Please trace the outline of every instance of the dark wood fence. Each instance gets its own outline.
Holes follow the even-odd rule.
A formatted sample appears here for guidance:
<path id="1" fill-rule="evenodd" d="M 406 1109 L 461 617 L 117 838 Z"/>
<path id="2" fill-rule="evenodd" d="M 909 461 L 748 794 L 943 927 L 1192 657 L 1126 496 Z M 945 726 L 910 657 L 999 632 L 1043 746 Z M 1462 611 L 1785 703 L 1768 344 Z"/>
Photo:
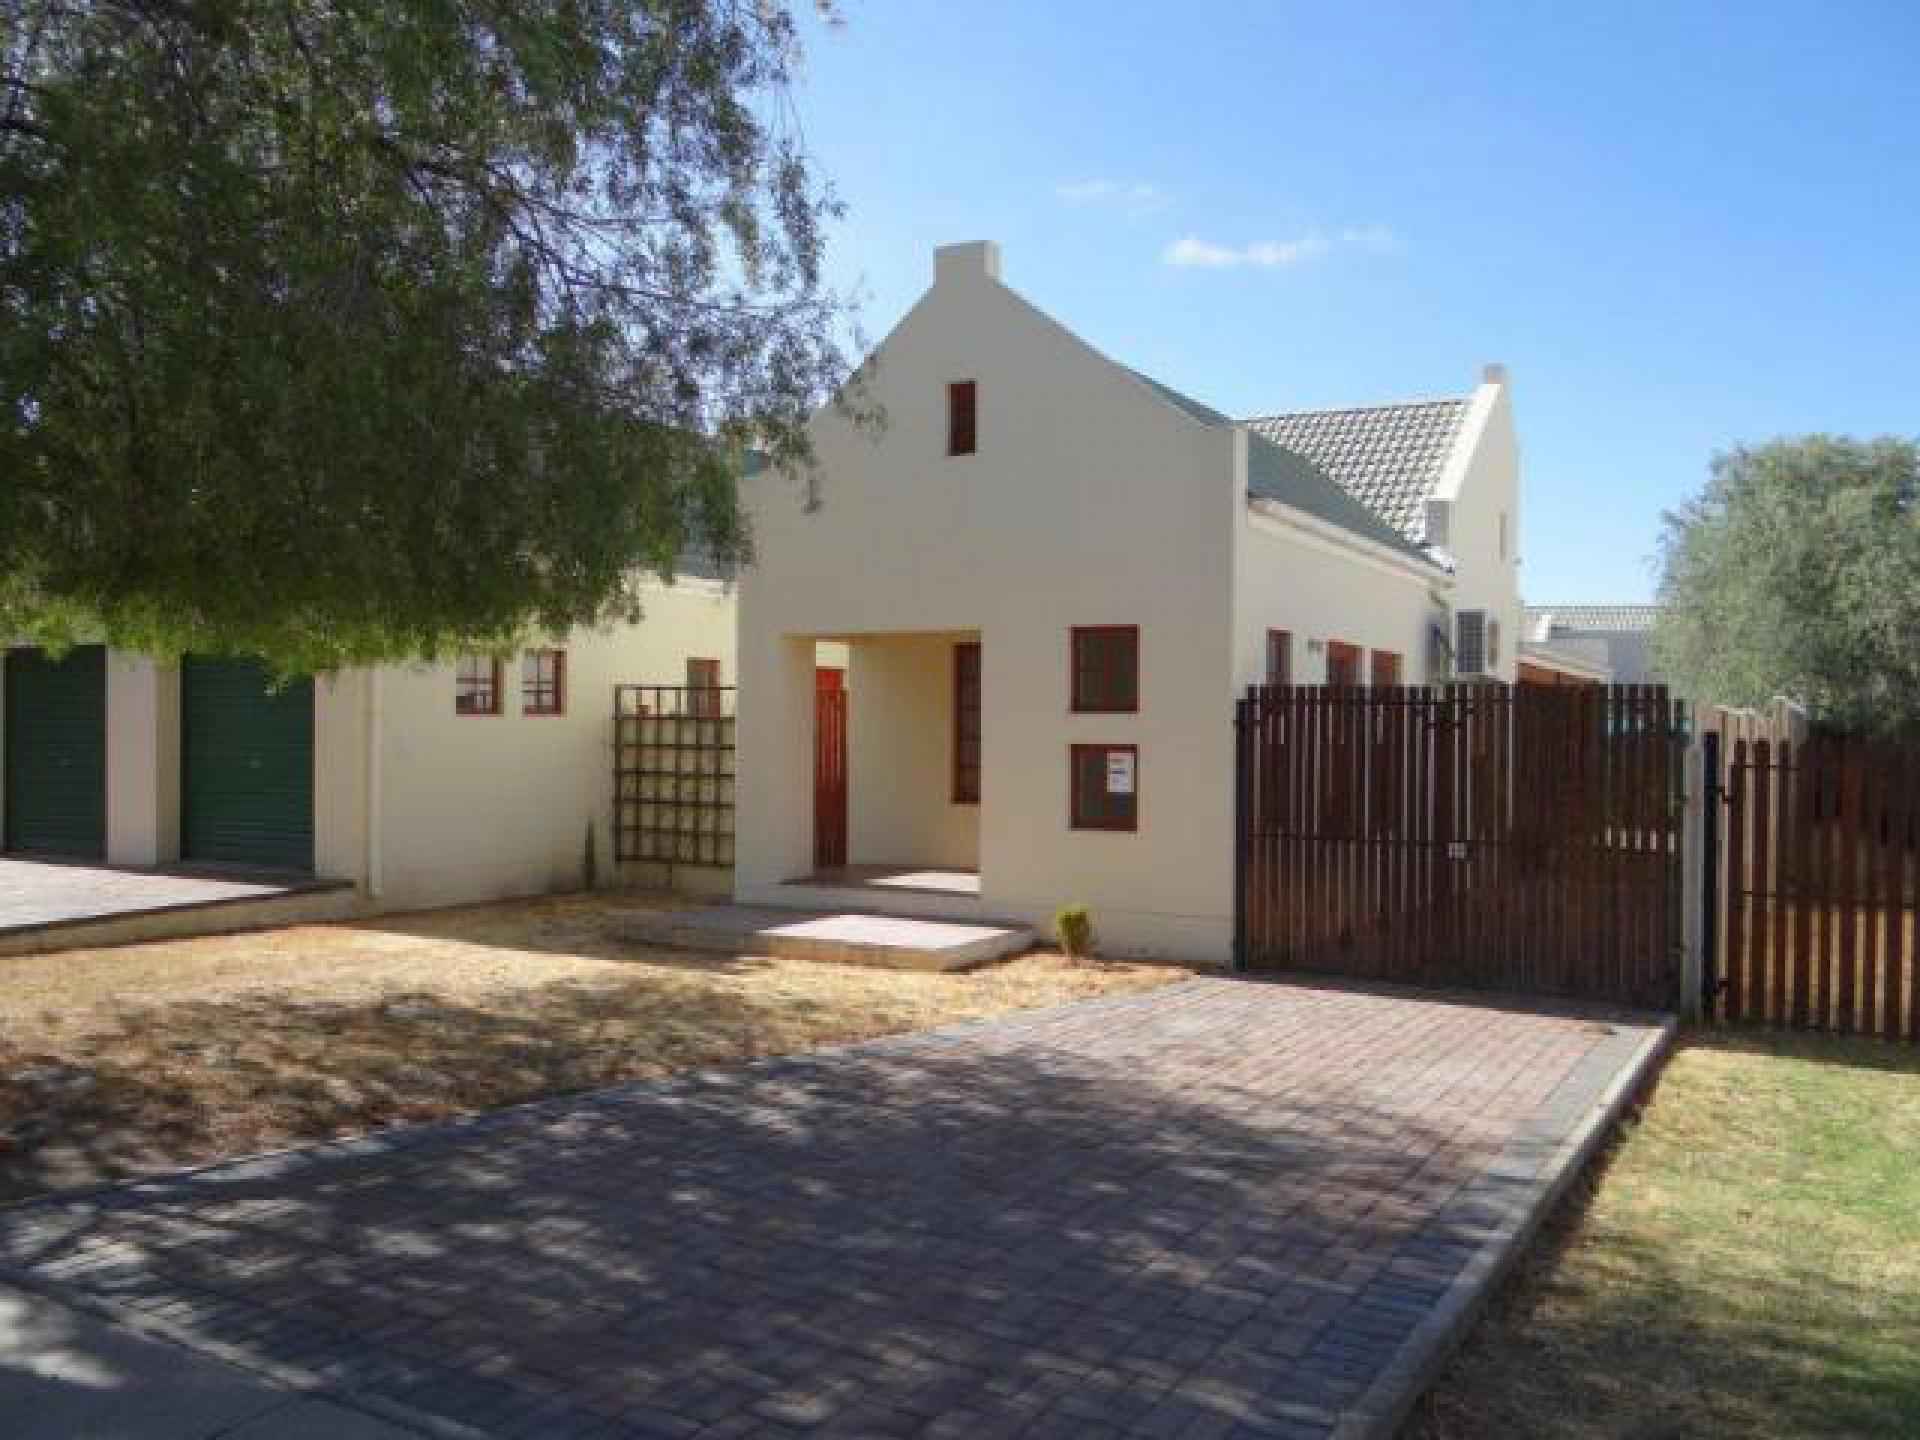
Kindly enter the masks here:
<path id="1" fill-rule="evenodd" d="M 1736 740 L 1724 758 L 1725 821 L 1719 879 L 1715 1014 L 1728 1021 L 1861 1034 L 1920 1042 L 1920 963 L 1916 962 L 1915 927 L 1920 888 L 1920 747 L 1815 738 L 1800 743 Z"/>
<path id="2" fill-rule="evenodd" d="M 1683 714 L 1663 688 L 1467 685 L 1437 688 L 1252 687 L 1237 707 L 1239 832 L 1236 955 L 1246 968 L 1284 968 L 1671 1007 L 1679 999 Z"/>
<path id="3" fill-rule="evenodd" d="M 617 860 L 701 866 L 731 867 L 734 858 L 735 690 L 731 686 L 620 685 L 615 690 L 615 850 Z"/>

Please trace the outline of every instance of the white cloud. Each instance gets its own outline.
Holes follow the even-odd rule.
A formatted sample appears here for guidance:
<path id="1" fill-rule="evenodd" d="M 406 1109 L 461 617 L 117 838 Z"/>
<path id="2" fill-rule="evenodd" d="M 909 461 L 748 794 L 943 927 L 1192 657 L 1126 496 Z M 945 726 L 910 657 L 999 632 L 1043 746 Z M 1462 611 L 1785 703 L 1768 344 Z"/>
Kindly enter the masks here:
<path id="1" fill-rule="evenodd" d="M 1243 267 L 1279 269 L 1293 267 L 1338 251 L 1355 251 L 1380 255 L 1398 247 L 1397 237 L 1383 224 L 1347 228 L 1331 234 L 1315 229 L 1284 241 L 1257 241 L 1238 248 L 1211 242 L 1189 235 L 1173 241 L 1162 254 L 1163 264 L 1176 268 L 1229 269 Z"/>
<path id="2" fill-rule="evenodd" d="M 1144 216 L 1165 209 L 1171 202 L 1171 197 L 1156 185 L 1147 182 L 1102 180 L 1083 180 L 1057 184 L 1053 189 L 1057 198 L 1068 204 L 1102 208 L 1131 217 Z"/>

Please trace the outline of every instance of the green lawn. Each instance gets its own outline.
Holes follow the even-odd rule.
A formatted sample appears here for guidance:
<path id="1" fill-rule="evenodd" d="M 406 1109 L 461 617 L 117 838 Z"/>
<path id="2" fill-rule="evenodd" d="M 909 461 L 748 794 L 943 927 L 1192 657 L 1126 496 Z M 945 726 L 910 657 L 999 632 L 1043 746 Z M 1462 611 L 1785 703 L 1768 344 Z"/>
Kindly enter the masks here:
<path id="1" fill-rule="evenodd" d="M 1564 1207 L 1403 1431 L 1403 1440 L 1554 1436 L 1587 1440 L 1668 1437 L 1920 1436 L 1920 1050 L 1821 1038 L 1709 1033 L 1692 1038 L 1671 1060 L 1649 1105 L 1584 1192 Z"/>

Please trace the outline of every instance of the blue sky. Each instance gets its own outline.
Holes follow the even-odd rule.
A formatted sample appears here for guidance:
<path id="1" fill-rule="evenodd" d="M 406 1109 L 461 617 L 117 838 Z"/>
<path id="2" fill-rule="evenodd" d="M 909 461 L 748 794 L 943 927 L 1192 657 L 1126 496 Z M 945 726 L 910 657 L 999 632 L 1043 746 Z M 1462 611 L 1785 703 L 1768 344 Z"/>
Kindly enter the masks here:
<path id="1" fill-rule="evenodd" d="M 843 27 L 814 27 L 795 105 L 809 147 L 849 210 L 834 239 L 835 282 L 860 288 L 867 332 L 880 337 L 929 282 L 933 245 L 983 237 L 1002 242 L 1007 282 L 1109 354 L 1235 414 L 1466 392 L 1488 359 L 1509 365 L 1524 453 L 1523 584 L 1529 601 L 1647 599 L 1661 512 L 1696 491 L 1716 450 L 1795 431 L 1920 434 L 1920 3 L 1572 5 L 1110 3 L 841 0 Z"/>

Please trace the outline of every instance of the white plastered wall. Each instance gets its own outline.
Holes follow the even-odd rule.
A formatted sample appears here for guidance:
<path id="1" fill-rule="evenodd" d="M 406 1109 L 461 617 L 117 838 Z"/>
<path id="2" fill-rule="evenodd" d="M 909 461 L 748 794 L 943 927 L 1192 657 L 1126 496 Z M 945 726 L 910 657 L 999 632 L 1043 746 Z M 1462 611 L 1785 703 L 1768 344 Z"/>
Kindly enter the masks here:
<path id="1" fill-rule="evenodd" d="M 1369 664 L 1374 650 L 1389 650 L 1401 657 L 1403 684 L 1427 684 L 1430 626 L 1445 613 L 1440 599 L 1449 584 L 1444 574 L 1357 548 L 1294 523 L 1250 509 L 1243 525 L 1236 568 L 1235 689 L 1266 680 L 1266 633 L 1271 629 L 1287 630 L 1292 638 L 1293 684 L 1325 683 L 1328 641 L 1337 640 L 1364 648 Z"/>
<path id="2" fill-rule="evenodd" d="M 983 246 L 943 251 L 938 281 L 876 353 L 868 396 L 885 407 L 887 428 L 873 440 L 830 409 L 813 421 L 822 505 L 809 512 L 794 478 L 766 472 L 744 485 L 758 556 L 741 581 L 742 714 L 737 895 L 751 901 L 779 900 L 779 882 L 808 871 L 811 860 L 811 637 L 978 631 L 982 645 L 981 914 L 1045 922 L 1061 903 L 1087 902 L 1108 950 L 1223 960 L 1230 950 L 1232 821 L 1232 550 L 1244 486 L 1244 453 L 1233 430 L 1199 425 L 999 283 Z M 1140 626 L 1140 713 L 1102 716 L 1069 713 L 1069 628 L 1103 623 Z M 1137 833 L 1069 829 L 1069 747 L 1073 742 L 1138 744 L 1140 753 Z M 979 453 L 946 456 L 946 385 L 970 378 L 979 384 Z M 850 775 L 871 762 L 850 735 Z"/>
<path id="3" fill-rule="evenodd" d="M 1496 368 L 1496 376 L 1476 388 L 1451 457 L 1429 504 L 1430 525 L 1437 523 L 1439 541 L 1455 562 L 1454 608 L 1485 609 L 1500 620 L 1500 651 L 1495 669 L 1498 677 L 1511 682 L 1516 676 L 1519 645 L 1525 631 L 1519 580 L 1519 447 L 1513 420 L 1510 385 Z M 1502 550 L 1502 514 L 1505 542 Z"/>
<path id="4" fill-rule="evenodd" d="M 593 826 L 596 867 L 602 879 L 615 871 L 612 829 L 614 686 L 621 683 L 683 684 L 688 656 L 719 658 L 722 684 L 735 683 L 734 602 L 730 588 L 708 581 L 686 578 L 673 585 L 647 585 L 641 622 L 567 636 L 565 714 L 552 716 L 522 714 L 518 655 L 504 660 L 501 715 L 457 715 L 453 665 L 385 667 L 375 681 L 380 744 L 377 780 L 355 768 L 361 790 L 377 790 L 379 823 L 374 880 L 383 908 L 409 908 L 576 888 L 586 879 L 586 831 Z M 324 774 L 347 773 L 328 764 Z"/>
<path id="5" fill-rule="evenodd" d="M 885 636 L 858 641 L 847 647 L 848 731 L 848 859 L 852 864 L 903 863 L 919 867 L 975 869 L 979 858 L 979 805 L 957 803 L 952 799 L 953 693 L 953 645 L 975 637 L 967 634 Z"/>
<path id="6" fill-rule="evenodd" d="M 174 861 L 179 857 L 179 810 L 180 684 L 178 667 L 136 653 L 108 650 L 106 662 L 106 858 L 111 865 L 148 866 Z"/>

